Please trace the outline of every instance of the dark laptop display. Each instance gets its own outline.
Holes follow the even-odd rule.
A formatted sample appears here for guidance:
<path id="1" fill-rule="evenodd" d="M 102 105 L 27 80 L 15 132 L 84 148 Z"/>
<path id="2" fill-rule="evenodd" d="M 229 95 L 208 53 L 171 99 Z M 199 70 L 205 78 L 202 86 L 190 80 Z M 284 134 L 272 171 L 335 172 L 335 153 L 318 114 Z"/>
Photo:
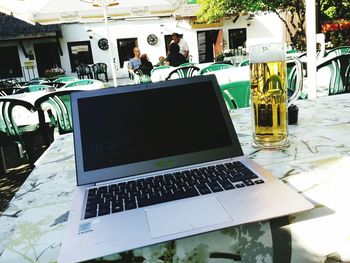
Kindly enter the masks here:
<path id="1" fill-rule="evenodd" d="M 206 77 L 202 82 L 197 80 L 194 85 L 190 80 L 177 80 L 159 84 L 159 88 L 148 89 L 140 86 L 138 90 L 133 89 L 128 92 L 109 94 L 78 99 L 79 117 L 79 127 L 81 131 L 79 141 L 82 150 L 83 172 L 91 172 L 98 170 L 119 167 L 125 167 L 124 174 L 119 177 L 137 174 L 137 171 L 127 171 L 128 164 L 140 163 L 143 174 L 147 168 L 142 164 L 149 165 L 149 172 L 162 169 L 167 167 L 171 168 L 225 157 L 225 155 L 232 157 L 243 155 L 239 143 L 228 114 L 225 118 L 220 107 L 225 107 L 224 103 L 220 104 L 220 100 L 214 86 L 215 77 L 210 78 Z"/>

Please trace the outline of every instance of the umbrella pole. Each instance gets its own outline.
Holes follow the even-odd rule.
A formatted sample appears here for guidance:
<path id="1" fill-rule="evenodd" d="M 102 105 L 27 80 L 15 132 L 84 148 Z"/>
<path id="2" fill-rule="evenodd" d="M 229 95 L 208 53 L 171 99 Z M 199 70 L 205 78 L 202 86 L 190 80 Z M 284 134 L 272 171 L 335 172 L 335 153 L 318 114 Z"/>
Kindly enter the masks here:
<path id="1" fill-rule="evenodd" d="M 109 28 L 107 14 L 107 7 L 105 6 L 103 7 L 104 17 L 104 21 L 106 29 L 107 37 L 109 45 L 109 52 L 110 64 L 112 73 L 113 83 L 114 86 L 117 87 L 117 79 L 114 65 L 113 61 L 112 52 L 111 46 L 112 48 L 112 41 L 111 41 Z"/>
<path id="2" fill-rule="evenodd" d="M 306 30 L 307 52 L 307 76 L 308 98 L 315 98 L 317 95 L 317 67 L 316 69 L 317 64 L 316 43 L 316 17 L 315 13 L 316 11 L 315 7 L 316 5 L 315 0 L 306 0 Z"/>

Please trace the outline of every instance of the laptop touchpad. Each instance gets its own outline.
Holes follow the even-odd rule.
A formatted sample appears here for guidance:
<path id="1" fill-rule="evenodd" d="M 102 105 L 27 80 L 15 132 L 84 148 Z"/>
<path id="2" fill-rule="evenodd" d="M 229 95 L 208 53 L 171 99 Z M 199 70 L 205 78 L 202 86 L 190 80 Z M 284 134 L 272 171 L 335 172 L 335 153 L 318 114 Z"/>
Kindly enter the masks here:
<path id="1" fill-rule="evenodd" d="M 152 238 L 155 238 L 195 229 L 227 222 L 232 221 L 231 218 L 218 200 L 213 196 L 206 197 L 193 199 L 187 199 L 158 206 L 150 207 L 145 209 Z"/>

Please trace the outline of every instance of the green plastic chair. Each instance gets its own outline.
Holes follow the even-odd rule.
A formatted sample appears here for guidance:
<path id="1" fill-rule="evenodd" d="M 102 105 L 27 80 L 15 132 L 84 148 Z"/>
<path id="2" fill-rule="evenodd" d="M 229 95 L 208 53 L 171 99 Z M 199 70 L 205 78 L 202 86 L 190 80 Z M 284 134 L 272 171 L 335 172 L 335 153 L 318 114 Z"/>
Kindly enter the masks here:
<path id="1" fill-rule="evenodd" d="M 340 55 L 346 54 L 350 54 L 350 46 L 339 46 L 341 47 L 337 47 L 332 49 L 328 51 L 326 51 L 325 56 L 325 57 L 330 58 L 332 57 L 336 57 Z"/>
<path id="2" fill-rule="evenodd" d="M 72 76 L 66 76 L 58 78 L 51 82 L 56 83 L 66 83 L 79 80 L 79 78 Z"/>
<path id="3" fill-rule="evenodd" d="M 248 81 L 236 81 L 238 82 L 234 82 L 223 84 L 220 87 L 223 96 L 225 100 L 227 106 L 229 110 L 231 110 L 239 108 L 249 107 L 250 105 L 250 82 Z"/>
<path id="4" fill-rule="evenodd" d="M 179 67 L 170 72 L 166 78 L 166 80 L 173 79 L 184 78 L 196 76 L 200 70 L 198 67 L 194 66 L 185 66 L 183 67 Z"/>
<path id="5" fill-rule="evenodd" d="M 38 109 L 40 118 L 44 119 L 45 111 L 48 116 L 50 120 L 51 125 L 58 128 L 59 134 L 64 134 L 69 133 L 73 131 L 72 119 L 70 94 L 73 92 L 77 92 L 79 90 L 61 90 L 49 93 L 43 96 L 36 100 L 34 105 Z"/>
<path id="6" fill-rule="evenodd" d="M 83 79 L 75 81 L 74 81 L 67 84 L 62 87 L 65 88 L 74 87 L 78 86 L 85 85 L 102 84 L 100 85 L 103 86 L 103 83 L 101 81 L 93 79 Z"/>
<path id="7" fill-rule="evenodd" d="M 134 73 L 139 76 L 138 78 L 138 82 L 141 83 L 148 83 L 152 82 L 150 77 L 152 69 L 145 67 L 140 67 L 136 69 L 135 68 Z"/>
<path id="8" fill-rule="evenodd" d="M 49 81 L 47 78 L 41 77 L 43 78 L 35 78 L 29 81 L 27 85 L 40 85 Z"/>
<path id="9" fill-rule="evenodd" d="M 77 77 L 80 79 L 84 79 L 85 77 L 85 75 L 88 79 L 92 79 L 93 77 L 93 73 L 92 69 L 89 65 L 83 64 L 85 65 L 81 65 L 76 68 Z"/>
<path id="10" fill-rule="evenodd" d="M 32 92 L 35 92 L 44 90 L 52 88 L 54 88 L 53 86 L 47 85 L 29 85 L 17 90 L 15 93 L 16 94 Z"/>
<path id="11" fill-rule="evenodd" d="M 153 72 L 157 70 L 169 68 L 173 67 L 172 66 L 166 65 L 161 65 L 163 66 L 154 67 L 151 71 L 151 76 Z"/>
<path id="12" fill-rule="evenodd" d="M 92 69 L 94 74 L 94 78 L 100 80 L 102 80 L 98 77 L 102 74 L 104 77 L 106 82 L 108 82 L 107 65 L 106 63 L 95 63 L 92 67 Z"/>
<path id="13" fill-rule="evenodd" d="M 37 155 L 37 151 L 34 144 L 34 138 L 40 134 L 41 134 L 39 123 L 36 123 L 24 125 L 18 125 L 13 115 L 14 108 L 20 107 L 26 109 L 28 112 L 28 114 L 35 112 L 35 108 L 32 104 L 25 101 L 12 98 L 8 98 L 6 97 L 0 97 L 0 147 L 12 144 L 17 144 L 18 146 L 20 157 L 27 159 L 31 167 L 34 167 L 34 163 L 36 159 Z M 48 141 L 47 146 L 50 145 Z M 46 133 L 49 132 L 47 129 Z"/>
<path id="14" fill-rule="evenodd" d="M 245 66 L 249 66 L 249 60 L 247 59 L 245 60 L 243 60 L 239 65 L 240 67 Z"/>
<path id="15" fill-rule="evenodd" d="M 328 82 L 328 95 L 332 95 L 350 92 L 350 52 L 349 54 L 345 54 L 334 57 L 322 63 L 317 66 L 317 71 L 319 72 L 323 70 L 328 68 L 330 70 L 331 74 L 330 78 Z"/>
<path id="16" fill-rule="evenodd" d="M 209 72 L 218 71 L 224 69 L 233 68 L 233 65 L 227 64 L 221 64 L 217 63 L 219 64 L 213 64 L 201 69 L 199 72 L 199 75 L 202 75 Z"/>
<path id="17" fill-rule="evenodd" d="M 193 66 L 194 64 L 191 62 L 187 62 L 180 64 L 179 67 Z"/>

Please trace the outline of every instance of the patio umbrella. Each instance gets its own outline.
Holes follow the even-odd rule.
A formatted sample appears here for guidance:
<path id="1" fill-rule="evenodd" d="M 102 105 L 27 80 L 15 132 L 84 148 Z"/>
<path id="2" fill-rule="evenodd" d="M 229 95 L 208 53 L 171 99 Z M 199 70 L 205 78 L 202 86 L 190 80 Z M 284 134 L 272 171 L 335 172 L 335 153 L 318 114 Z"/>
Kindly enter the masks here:
<path id="1" fill-rule="evenodd" d="M 102 10 L 94 7 L 91 3 L 97 2 L 99 6 L 107 5 L 112 1 L 106 0 L 87 1 L 75 0 L 0 0 L 0 11 L 8 14 L 12 14 L 20 19 L 33 23 L 37 22 L 41 24 L 51 24 L 77 22 L 102 22 L 104 17 Z M 109 18 L 113 19 L 132 18 L 152 16 L 150 17 L 158 16 L 171 15 L 179 6 L 182 2 L 182 0 L 154 0 L 150 1 L 146 0 L 118 0 L 119 5 L 109 6 L 107 14 Z"/>
<path id="2" fill-rule="evenodd" d="M 106 29 L 106 37 L 111 47 L 113 42 L 112 42 L 109 36 L 108 18 L 109 19 L 138 18 L 164 16 L 170 16 L 179 6 L 183 0 L 154 0 L 150 1 L 144 0 L 0 0 L 0 12 L 13 15 L 15 17 L 33 24 L 38 23 L 45 25 L 49 24 L 72 23 L 104 22 Z M 111 48 L 109 48 L 110 64 L 112 72 L 114 85 L 116 86 L 116 74 L 112 56 Z"/>

